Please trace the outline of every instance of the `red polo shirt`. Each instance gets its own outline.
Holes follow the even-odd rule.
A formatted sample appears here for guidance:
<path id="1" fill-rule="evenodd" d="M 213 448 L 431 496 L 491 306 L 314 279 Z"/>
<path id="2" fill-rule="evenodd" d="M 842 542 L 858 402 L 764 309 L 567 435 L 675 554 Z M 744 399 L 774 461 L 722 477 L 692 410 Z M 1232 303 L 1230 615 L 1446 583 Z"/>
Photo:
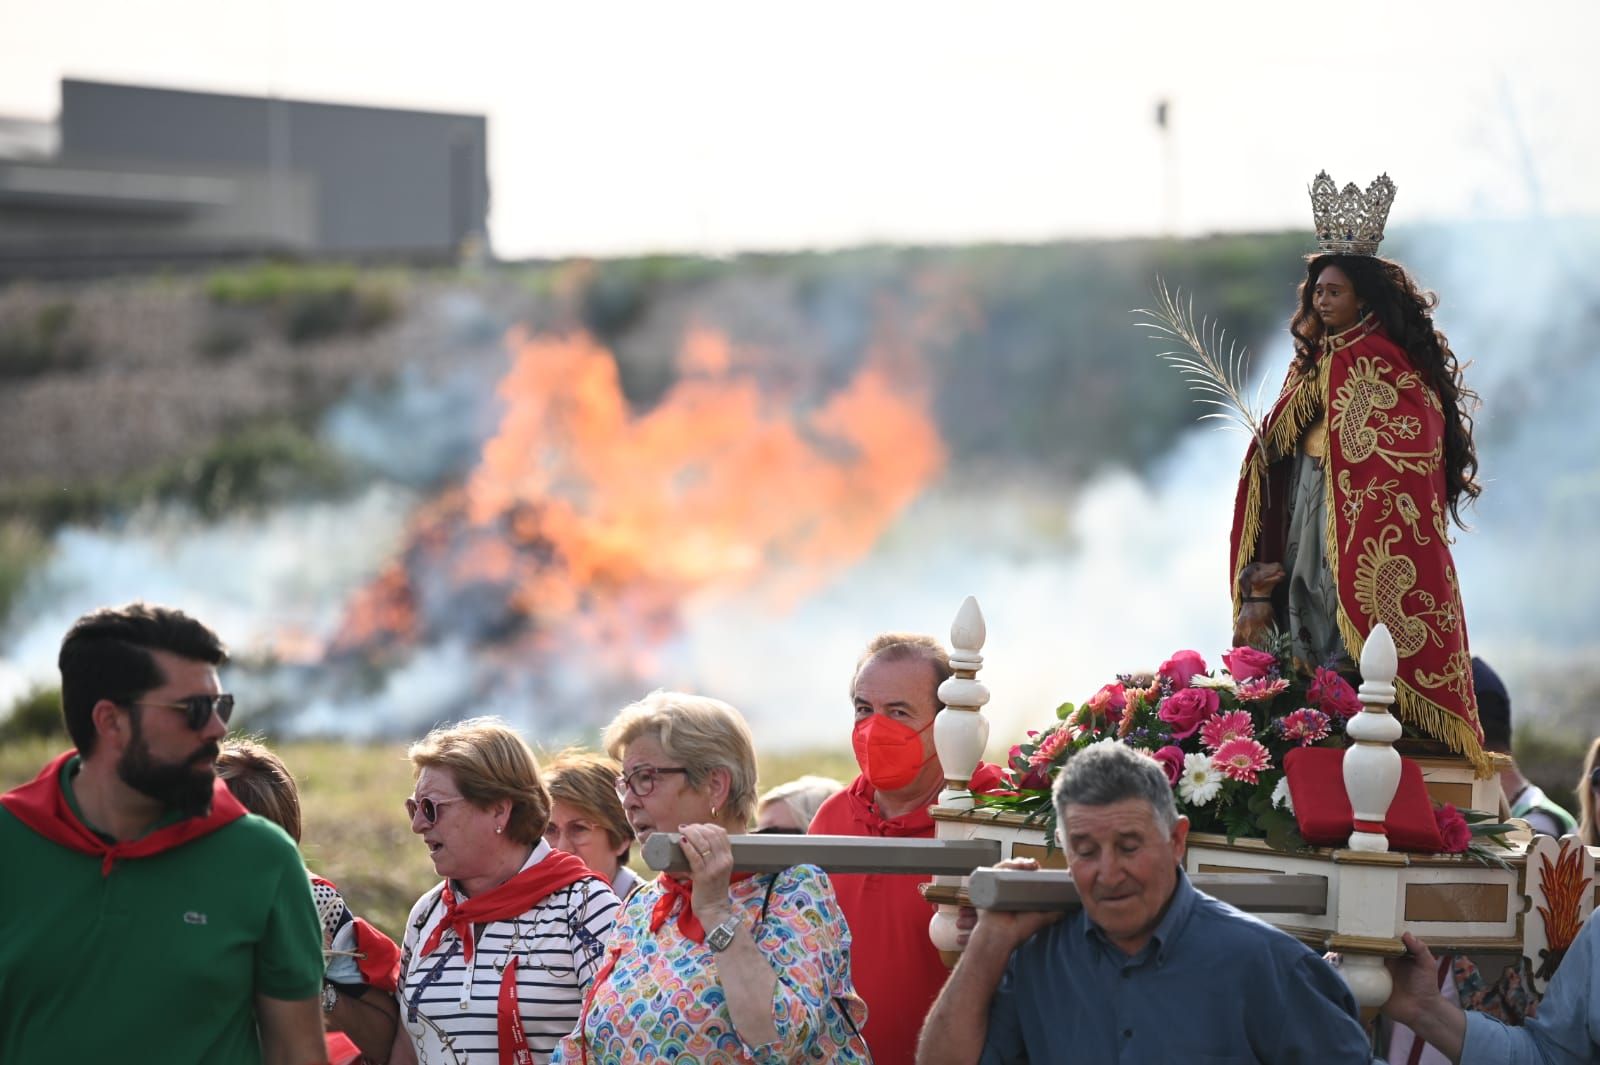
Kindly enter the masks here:
<path id="1" fill-rule="evenodd" d="M 894 874 L 841 874 L 829 875 L 852 936 L 851 964 L 854 987 L 868 1005 L 868 1020 L 863 1032 L 876 1065 L 913 1065 L 919 1029 L 949 974 L 927 933 L 933 910 L 917 890 L 930 877 Z M 809 834 L 911 838 L 934 838 L 934 824 L 927 810 L 920 809 L 893 819 L 884 819 L 874 810 L 873 788 L 859 775 L 848 788 L 825 801 L 810 824 Z M 999 783 L 999 767 L 980 763 L 972 782 L 974 790 L 985 791 Z"/>

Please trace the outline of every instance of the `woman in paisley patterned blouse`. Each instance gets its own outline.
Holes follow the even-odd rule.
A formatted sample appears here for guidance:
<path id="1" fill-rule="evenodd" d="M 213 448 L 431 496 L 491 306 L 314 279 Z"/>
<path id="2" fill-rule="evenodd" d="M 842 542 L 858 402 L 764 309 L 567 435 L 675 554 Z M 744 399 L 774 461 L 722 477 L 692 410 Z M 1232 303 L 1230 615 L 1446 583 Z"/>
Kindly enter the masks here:
<path id="1" fill-rule="evenodd" d="M 744 832 L 757 798 L 755 756 L 749 730 L 735 709 L 714 699 L 659 691 L 622 710 L 605 734 L 605 749 L 623 765 L 617 786 L 630 822 L 641 840 L 656 831 L 682 833 L 691 874 L 688 879 L 664 875 L 634 891 L 613 931 L 604 966 L 591 989 L 576 1029 L 556 1048 L 551 1065 L 624 1065 L 659 1061 L 722 1065 L 792 1062 L 868 1063 L 871 1059 L 859 1035 L 867 1009 L 854 991 L 849 968 L 850 934 L 825 873 L 806 865 L 760 876 L 734 874 L 728 835 Z"/>

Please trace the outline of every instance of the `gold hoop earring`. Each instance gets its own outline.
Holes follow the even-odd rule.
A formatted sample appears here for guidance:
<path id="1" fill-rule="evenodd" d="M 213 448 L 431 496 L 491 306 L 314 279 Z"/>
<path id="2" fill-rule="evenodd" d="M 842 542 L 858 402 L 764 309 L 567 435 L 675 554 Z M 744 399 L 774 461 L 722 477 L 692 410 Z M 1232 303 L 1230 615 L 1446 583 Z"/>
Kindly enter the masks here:
<path id="1" fill-rule="evenodd" d="M 717 807 L 713 804 L 710 811 L 712 817 L 715 818 L 717 815 Z"/>

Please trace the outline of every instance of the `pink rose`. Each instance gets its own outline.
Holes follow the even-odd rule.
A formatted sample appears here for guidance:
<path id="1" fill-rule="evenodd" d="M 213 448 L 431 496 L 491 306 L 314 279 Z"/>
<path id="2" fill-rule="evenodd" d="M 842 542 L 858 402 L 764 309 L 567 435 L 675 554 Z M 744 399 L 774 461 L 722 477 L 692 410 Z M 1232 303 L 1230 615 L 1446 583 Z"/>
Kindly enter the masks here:
<path id="1" fill-rule="evenodd" d="M 1221 656 L 1230 674 L 1237 683 L 1263 677 L 1276 670 L 1278 661 L 1275 655 L 1247 646 L 1239 646 Z"/>
<path id="2" fill-rule="evenodd" d="M 1434 809 L 1434 816 L 1447 853 L 1462 853 L 1467 850 L 1471 839 L 1471 831 L 1463 815 L 1451 804 L 1445 804 Z"/>
<path id="3" fill-rule="evenodd" d="M 1119 721 L 1126 706 L 1126 693 L 1122 683 L 1106 684 L 1084 704 L 1084 708 L 1091 714 L 1097 717 L 1105 717 L 1109 723 L 1115 724 Z"/>
<path id="4" fill-rule="evenodd" d="M 1159 676 L 1167 681 L 1175 692 L 1187 688 L 1193 676 L 1205 672 L 1207 668 L 1203 658 L 1198 652 L 1191 650 L 1181 650 L 1162 663 L 1158 670 Z"/>
<path id="5" fill-rule="evenodd" d="M 1308 698 L 1317 702 L 1322 711 L 1332 716 L 1348 719 L 1365 709 L 1354 688 L 1335 671 L 1324 668 L 1318 668 L 1308 692 Z"/>
<path id="6" fill-rule="evenodd" d="M 1171 785 L 1175 788 L 1182 776 L 1184 761 L 1184 752 L 1178 747 L 1174 745 L 1167 745 L 1154 752 L 1153 757 L 1165 771 Z"/>
<path id="7" fill-rule="evenodd" d="M 1193 735 L 1208 720 L 1217 712 L 1220 703 L 1218 693 L 1212 689 L 1190 687 L 1174 693 L 1163 700 L 1157 716 L 1172 725 L 1174 738 L 1183 739 Z"/>

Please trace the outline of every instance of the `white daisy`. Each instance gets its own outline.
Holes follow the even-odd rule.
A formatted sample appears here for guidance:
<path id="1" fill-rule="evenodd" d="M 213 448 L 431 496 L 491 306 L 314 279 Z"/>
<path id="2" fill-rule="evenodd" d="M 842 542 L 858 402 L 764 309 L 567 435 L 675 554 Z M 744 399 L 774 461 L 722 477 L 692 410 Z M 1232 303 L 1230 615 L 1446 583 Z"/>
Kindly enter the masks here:
<path id="1" fill-rule="evenodd" d="M 1179 796 L 1187 803 L 1194 806 L 1204 806 L 1216 797 L 1221 789 L 1224 777 L 1221 771 L 1213 767 L 1212 760 L 1208 755 L 1191 753 L 1185 756 L 1183 770 L 1177 785 Z"/>
<path id="2" fill-rule="evenodd" d="M 1279 779 L 1271 795 L 1271 802 L 1274 807 L 1281 807 L 1293 813 L 1292 799 L 1289 790 L 1286 775 Z"/>
<path id="3" fill-rule="evenodd" d="M 1197 674 L 1190 679 L 1189 686 L 1194 687 L 1231 691 L 1236 690 L 1236 683 L 1231 676 L 1226 675 L 1215 677 L 1204 674 Z"/>

